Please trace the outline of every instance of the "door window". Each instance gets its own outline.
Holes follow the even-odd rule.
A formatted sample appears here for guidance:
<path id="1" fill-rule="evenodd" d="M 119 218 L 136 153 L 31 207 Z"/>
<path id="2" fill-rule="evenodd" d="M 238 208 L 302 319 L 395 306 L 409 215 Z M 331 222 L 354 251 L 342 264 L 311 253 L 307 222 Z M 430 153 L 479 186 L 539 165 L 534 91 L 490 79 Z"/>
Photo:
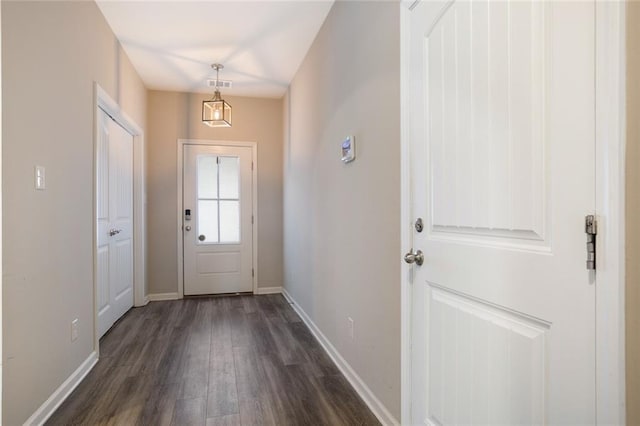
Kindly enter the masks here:
<path id="1" fill-rule="evenodd" d="M 198 217 L 197 223 L 198 229 L 198 244 L 240 243 L 240 195 L 239 184 L 240 176 L 239 157 L 233 156 L 200 155 L 197 159 Z"/>

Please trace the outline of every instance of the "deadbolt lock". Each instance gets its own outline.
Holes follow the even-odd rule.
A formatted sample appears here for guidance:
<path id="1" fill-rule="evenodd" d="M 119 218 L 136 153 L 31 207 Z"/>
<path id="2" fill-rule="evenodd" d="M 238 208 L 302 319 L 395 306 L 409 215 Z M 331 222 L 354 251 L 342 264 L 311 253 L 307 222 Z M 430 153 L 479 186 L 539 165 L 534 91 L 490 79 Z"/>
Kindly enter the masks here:
<path id="1" fill-rule="evenodd" d="M 419 233 L 421 233 L 422 232 L 424 227 L 422 218 L 418 218 L 415 222 L 415 226 L 414 224 L 415 230 Z"/>

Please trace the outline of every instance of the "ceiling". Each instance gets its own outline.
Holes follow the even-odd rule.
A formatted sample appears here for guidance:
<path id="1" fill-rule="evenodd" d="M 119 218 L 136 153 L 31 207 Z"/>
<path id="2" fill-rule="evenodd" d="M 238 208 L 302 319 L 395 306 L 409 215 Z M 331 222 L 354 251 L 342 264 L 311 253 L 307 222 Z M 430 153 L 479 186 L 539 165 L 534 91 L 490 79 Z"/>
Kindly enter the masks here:
<path id="1" fill-rule="evenodd" d="M 213 93 L 206 80 L 215 77 L 215 71 L 211 69 L 211 63 L 221 63 L 225 67 L 220 72 L 220 80 L 232 80 L 233 87 L 222 90 L 223 95 L 266 97 L 282 97 L 333 4 L 333 0 L 309 1 L 300 0 L 278 1 L 147 1 L 98 0 L 97 4 L 147 87 L 158 90 Z"/>

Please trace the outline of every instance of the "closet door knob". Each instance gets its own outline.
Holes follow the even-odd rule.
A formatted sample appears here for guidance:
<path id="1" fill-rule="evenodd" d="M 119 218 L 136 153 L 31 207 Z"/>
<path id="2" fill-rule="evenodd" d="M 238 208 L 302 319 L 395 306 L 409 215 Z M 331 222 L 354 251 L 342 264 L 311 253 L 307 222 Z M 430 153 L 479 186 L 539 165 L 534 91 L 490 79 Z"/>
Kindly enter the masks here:
<path id="1" fill-rule="evenodd" d="M 422 251 L 418 250 L 414 252 L 412 247 L 409 253 L 405 254 L 404 259 L 406 263 L 411 264 L 415 263 L 419 266 L 423 264 L 424 260 L 424 255 Z"/>

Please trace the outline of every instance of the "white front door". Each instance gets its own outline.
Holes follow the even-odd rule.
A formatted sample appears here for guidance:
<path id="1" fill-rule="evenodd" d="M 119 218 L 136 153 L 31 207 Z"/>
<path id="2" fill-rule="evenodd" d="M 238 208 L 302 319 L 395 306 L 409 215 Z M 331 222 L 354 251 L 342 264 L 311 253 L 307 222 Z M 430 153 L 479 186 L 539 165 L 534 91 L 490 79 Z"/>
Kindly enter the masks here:
<path id="1" fill-rule="evenodd" d="M 98 332 L 100 337 L 125 313 L 133 306 L 133 136 L 112 119 L 101 109 L 98 119 L 99 133 L 97 151 L 97 278 Z"/>
<path id="2" fill-rule="evenodd" d="M 413 266 L 412 280 L 411 423 L 440 425 L 463 424 L 594 424 L 595 416 L 595 273 L 586 269 L 585 215 L 595 212 L 595 147 L 594 2 L 485 1 L 432 1 L 417 3 L 410 14 L 409 90 L 412 220 L 423 219 L 423 231 L 412 230 L 414 251 L 422 250 L 425 263 Z"/>
<path id="3" fill-rule="evenodd" d="M 248 147 L 197 145 L 184 145 L 183 189 L 184 295 L 192 295 L 249 292 L 253 290 L 252 175 L 252 148 Z"/>

